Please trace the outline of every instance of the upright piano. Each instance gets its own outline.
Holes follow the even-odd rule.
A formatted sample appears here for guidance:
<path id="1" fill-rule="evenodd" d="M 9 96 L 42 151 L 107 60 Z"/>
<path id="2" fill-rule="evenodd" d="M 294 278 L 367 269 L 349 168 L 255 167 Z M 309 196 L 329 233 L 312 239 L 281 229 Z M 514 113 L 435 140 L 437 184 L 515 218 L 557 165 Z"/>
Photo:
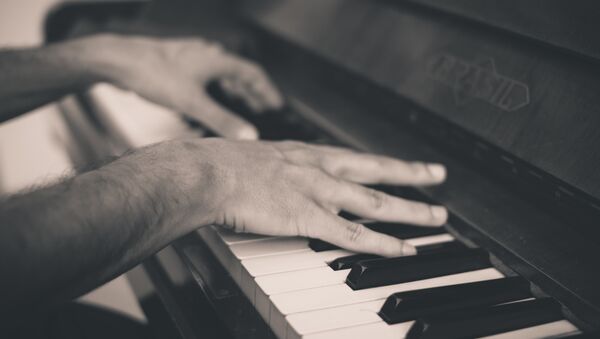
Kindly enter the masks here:
<path id="1" fill-rule="evenodd" d="M 315 239 L 270 237 L 233 233 L 215 226 L 204 227 L 180 240 L 144 264 L 152 278 L 181 338 L 202 338 L 203 330 L 189 298 L 201 298 L 213 311 L 227 336 L 234 338 L 564 338 L 597 338 L 600 324 L 600 169 L 600 76 L 599 5 L 593 1 L 470 1 L 414 0 L 392 1 L 330 0 L 267 0 L 211 2 L 181 0 L 133 4 L 134 29 L 165 35 L 200 34 L 217 40 L 263 65 L 288 99 L 285 110 L 258 115 L 213 84 L 208 89 L 215 99 L 257 125 L 263 139 L 300 141 L 338 145 L 402 158 L 446 163 L 449 181 L 438 187 L 397 188 L 381 187 L 392 194 L 444 204 L 451 211 L 449 220 L 442 230 L 420 229 L 414 226 L 373 223 L 368 226 L 406 239 L 418 247 L 418 255 L 400 258 L 382 258 L 349 252 Z M 72 154 L 80 160 L 185 135 L 207 135 L 201 125 L 102 84 L 63 103 L 65 121 L 84 150 Z M 168 291 L 184 280 L 192 297 Z M 212 23 L 206 7 L 220 13 Z M 176 278 L 175 265 L 183 270 L 187 278 Z"/>

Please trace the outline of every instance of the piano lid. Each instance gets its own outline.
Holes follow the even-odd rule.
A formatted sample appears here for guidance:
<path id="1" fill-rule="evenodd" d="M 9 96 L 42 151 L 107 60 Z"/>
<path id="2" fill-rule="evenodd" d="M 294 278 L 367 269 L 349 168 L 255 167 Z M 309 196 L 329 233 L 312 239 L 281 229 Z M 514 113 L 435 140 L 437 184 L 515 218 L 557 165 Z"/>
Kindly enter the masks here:
<path id="1" fill-rule="evenodd" d="M 347 0 L 293 0 L 289 1 L 261 1 L 262 6 L 253 2 L 249 12 L 253 21 L 267 31 L 322 57 L 343 68 L 414 103 L 418 107 L 456 126 L 506 154 L 504 166 L 511 167 L 515 161 L 526 163 L 525 170 L 514 167 L 514 171 L 526 172 L 534 179 L 546 176 L 555 181 L 556 194 L 584 196 L 589 208 L 600 210 L 600 172 L 596 169 L 600 162 L 600 94 L 599 64 L 595 61 L 548 45 L 534 44 L 531 40 L 453 16 L 432 14 L 430 9 L 403 2 Z"/>

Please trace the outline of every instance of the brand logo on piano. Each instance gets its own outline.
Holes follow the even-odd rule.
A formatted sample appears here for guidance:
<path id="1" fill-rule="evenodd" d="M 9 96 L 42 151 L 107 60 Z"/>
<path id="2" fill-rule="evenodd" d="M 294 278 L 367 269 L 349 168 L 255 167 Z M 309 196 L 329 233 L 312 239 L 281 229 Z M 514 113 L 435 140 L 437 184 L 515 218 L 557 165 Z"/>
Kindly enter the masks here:
<path id="1" fill-rule="evenodd" d="M 500 108 L 506 111 L 514 111 L 525 106 L 530 102 L 528 85 L 500 74 L 496 71 L 494 60 L 490 58 L 483 59 L 479 61 L 472 62 L 447 54 L 437 55 L 430 59 L 427 65 L 427 71 L 430 77 L 452 88 L 454 93 L 455 100 L 458 105 L 462 105 L 471 99 L 478 99 Z"/>

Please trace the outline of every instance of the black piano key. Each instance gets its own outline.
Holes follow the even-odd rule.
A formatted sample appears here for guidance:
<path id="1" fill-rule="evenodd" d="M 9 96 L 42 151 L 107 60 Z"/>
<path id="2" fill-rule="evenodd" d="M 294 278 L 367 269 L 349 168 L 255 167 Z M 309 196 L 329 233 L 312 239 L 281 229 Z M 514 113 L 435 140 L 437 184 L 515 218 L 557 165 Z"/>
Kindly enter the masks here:
<path id="1" fill-rule="evenodd" d="M 419 318 L 413 325 L 406 336 L 407 339 L 443 339 L 470 338 L 485 336 L 517 330 L 563 319 L 560 304 L 549 298 L 545 298 L 486 307 L 477 307 L 451 313 L 442 313 L 432 316 Z"/>
<path id="2" fill-rule="evenodd" d="M 343 211 L 341 211 L 338 215 L 343 218 L 352 221 L 361 219 L 363 219 L 349 212 Z"/>
<path id="3" fill-rule="evenodd" d="M 513 277 L 448 286 L 411 291 L 396 293 L 387 298 L 379 313 L 382 318 L 389 324 L 395 324 L 423 317 L 472 307 L 489 306 L 532 297 L 529 284 L 525 279 Z"/>
<path id="4" fill-rule="evenodd" d="M 449 241 L 419 246 L 416 246 L 417 254 L 419 255 L 439 253 L 445 253 L 453 251 L 456 251 L 468 249 L 464 244 L 458 241 Z"/>
<path id="5" fill-rule="evenodd" d="M 309 238 L 309 246 L 313 251 L 318 252 L 326 251 L 331 250 L 338 249 L 339 247 L 328 242 L 318 239 L 311 238 L 310 240 Z"/>
<path id="6" fill-rule="evenodd" d="M 398 237 L 396 238 L 407 239 L 436 235 L 447 233 L 444 227 L 428 227 L 416 226 L 398 223 L 391 223 L 374 222 L 370 223 L 365 223 L 365 226 L 375 231 Z M 318 239 L 309 239 L 309 247 L 314 251 L 319 252 L 337 249 L 339 248 L 337 246 Z"/>
<path id="7" fill-rule="evenodd" d="M 211 81 L 207 87 L 207 91 L 210 96 L 221 105 L 240 116 L 255 126 L 259 131 L 261 139 L 268 140 L 297 140 L 309 142 L 324 142 L 328 141 L 335 142 L 332 140 L 323 140 L 328 139 L 326 135 L 316 127 L 306 123 L 294 109 L 290 104 L 286 105 L 282 108 L 278 110 L 270 110 L 263 112 L 257 112 L 250 108 L 242 98 L 231 95 L 224 90 L 217 81 Z"/>
<path id="8" fill-rule="evenodd" d="M 466 249 L 447 252 L 435 253 L 411 256 L 378 259 L 359 261 L 353 266 L 346 280 L 347 285 L 356 290 L 380 286 L 389 285 L 437 277 L 441 276 L 486 268 L 491 266 L 489 259 L 489 255 L 484 251 L 480 249 Z"/>
<path id="9" fill-rule="evenodd" d="M 382 258 L 384 257 L 370 254 L 355 254 L 357 255 L 352 255 L 338 258 L 329 263 L 329 266 L 334 270 L 340 270 L 349 269 L 356 263 L 363 260 L 368 260 Z"/>
<path id="10" fill-rule="evenodd" d="M 392 223 L 375 222 L 371 223 L 366 223 L 365 226 L 373 230 L 378 232 L 383 233 L 397 237 L 397 238 L 406 239 L 429 236 L 442 234 L 447 233 L 446 229 L 443 227 L 431 227 L 417 226 L 399 223 Z"/>
<path id="11" fill-rule="evenodd" d="M 349 269 L 356 263 L 363 260 L 367 260 L 383 258 L 383 257 L 375 255 L 367 254 L 357 254 L 338 258 L 329 263 L 329 266 L 334 270 L 340 270 Z M 442 252 L 448 252 L 450 251 L 466 249 L 466 246 L 461 243 L 457 241 L 448 241 L 450 242 L 445 242 L 434 244 L 420 246 L 416 246 L 417 254 L 428 254 Z"/>

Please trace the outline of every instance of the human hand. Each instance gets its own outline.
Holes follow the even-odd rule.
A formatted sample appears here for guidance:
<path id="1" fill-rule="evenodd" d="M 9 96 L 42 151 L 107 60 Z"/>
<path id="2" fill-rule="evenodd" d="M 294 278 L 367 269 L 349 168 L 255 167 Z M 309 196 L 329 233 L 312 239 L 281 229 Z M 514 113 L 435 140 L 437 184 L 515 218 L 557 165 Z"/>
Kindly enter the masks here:
<path id="1" fill-rule="evenodd" d="M 185 114 L 197 120 L 222 136 L 237 139 L 258 139 L 258 132 L 254 126 L 216 103 L 206 92 L 206 85 L 213 80 L 219 81 L 226 91 L 241 98 L 255 111 L 280 108 L 283 104 L 283 99 L 264 71 L 256 64 L 224 51 L 219 45 L 196 38 L 164 39 L 159 38 L 107 35 L 95 37 L 95 49 L 106 50 L 105 56 L 109 77 L 114 84 L 122 88 L 133 91 L 149 100 Z"/>
<path id="2" fill-rule="evenodd" d="M 360 224 L 343 219 L 336 214 L 343 210 L 362 217 L 381 221 L 409 223 L 429 227 L 441 226 L 447 220 L 446 208 L 407 200 L 365 187 L 360 184 L 413 185 L 427 185 L 441 183 L 445 178 L 445 169 L 442 165 L 403 161 L 387 157 L 360 153 L 337 147 L 311 145 L 298 142 L 266 142 L 232 141 L 221 139 L 187 139 L 158 145 L 158 153 L 169 153 L 175 173 L 171 178 L 180 192 L 177 214 L 194 223 L 225 225 L 237 231 L 279 236 L 303 236 L 321 239 L 350 250 L 388 256 L 396 256 L 416 253 L 414 247 L 396 238 L 375 232 Z"/>

